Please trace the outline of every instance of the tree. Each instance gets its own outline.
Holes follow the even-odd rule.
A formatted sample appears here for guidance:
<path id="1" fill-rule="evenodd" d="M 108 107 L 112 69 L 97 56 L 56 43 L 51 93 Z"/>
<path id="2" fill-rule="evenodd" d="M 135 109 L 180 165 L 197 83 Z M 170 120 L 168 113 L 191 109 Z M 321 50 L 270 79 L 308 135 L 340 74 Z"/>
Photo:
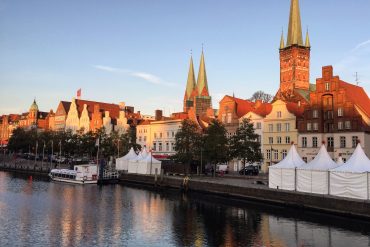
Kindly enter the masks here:
<path id="1" fill-rule="evenodd" d="M 226 162 L 228 159 L 228 140 L 226 134 L 227 132 L 223 124 L 217 120 L 213 120 L 205 132 L 204 141 L 205 158 L 214 166 L 213 170 L 215 175 L 216 168 L 216 164 Z"/>
<path id="2" fill-rule="evenodd" d="M 262 155 L 260 149 L 260 144 L 258 140 L 258 134 L 255 133 L 253 125 L 249 119 L 244 119 L 240 125 L 237 129 L 235 135 L 230 138 L 230 158 L 237 158 L 243 160 L 243 167 L 245 167 L 245 164 L 248 163 L 260 162 L 262 159 Z"/>
<path id="3" fill-rule="evenodd" d="M 181 127 L 176 134 L 175 139 L 175 148 L 176 154 L 173 158 L 179 162 L 186 164 L 190 164 L 199 157 L 200 150 L 202 137 L 201 130 L 197 124 L 193 120 L 186 119 L 182 121 Z"/>
<path id="4" fill-rule="evenodd" d="M 263 102 L 268 103 L 272 100 L 273 96 L 269 94 L 265 93 L 265 92 L 260 90 L 260 91 L 255 92 L 250 99 L 250 101 L 262 100 Z"/>

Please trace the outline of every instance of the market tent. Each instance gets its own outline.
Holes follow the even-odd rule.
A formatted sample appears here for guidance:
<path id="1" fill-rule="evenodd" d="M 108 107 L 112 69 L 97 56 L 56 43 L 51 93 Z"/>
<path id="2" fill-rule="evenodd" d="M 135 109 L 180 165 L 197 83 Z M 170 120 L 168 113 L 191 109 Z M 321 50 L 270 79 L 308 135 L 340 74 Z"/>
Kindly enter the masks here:
<path id="1" fill-rule="evenodd" d="M 140 174 L 155 174 L 155 170 L 157 167 L 157 172 L 160 173 L 161 167 L 161 161 L 158 160 L 153 157 L 151 153 L 149 153 L 146 157 L 142 159 L 138 162 L 138 166 L 137 173 Z"/>
<path id="2" fill-rule="evenodd" d="M 353 198 L 362 199 L 369 199 L 370 183 L 369 173 L 370 171 L 370 161 L 364 152 L 360 144 L 358 144 L 354 152 L 350 158 L 346 163 L 341 166 L 330 171 L 330 195 Z"/>
<path id="3" fill-rule="evenodd" d="M 306 164 L 301 158 L 298 153 L 294 145 L 292 145 L 286 157 L 282 161 L 275 165 L 269 167 L 269 188 L 288 190 L 295 190 L 296 184 L 296 168 L 302 166 Z"/>
<path id="4" fill-rule="evenodd" d="M 124 156 L 116 159 L 116 170 L 122 170 L 127 171 L 128 169 L 128 165 L 130 160 L 132 160 L 136 159 L 138 155 L 136 153 L 132 147 L 129 152 Z"/>
<path id="5" fill-rule="evenodd" d="M 328 194 L 329 190 L 329 170 L 339 166 L 333 161 L 328 153 L 324 144 L 323 144 L 315 158 L 307 164 L 297 168 L 297 191 L 304 192 L 314 193 L 319 194 Z"/>
<path id="6" fill-rule="evenodd" d="M 128 165 L 128 173 L 138 173 L 138 168 L 139 162 L 147 157 L 147 153 L 145 147 L 137 156 L 136 158 L 129 160 Z"/>

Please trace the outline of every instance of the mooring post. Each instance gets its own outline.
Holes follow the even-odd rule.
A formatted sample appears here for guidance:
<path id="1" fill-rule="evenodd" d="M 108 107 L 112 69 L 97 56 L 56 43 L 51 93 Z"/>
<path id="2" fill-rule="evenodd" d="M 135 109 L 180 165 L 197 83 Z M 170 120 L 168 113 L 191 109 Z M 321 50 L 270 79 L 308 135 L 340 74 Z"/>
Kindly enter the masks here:
<path id="1" fill-rule="evenodd" d="M 158 172 L 158 168 L 155 168 L 155 177 L 154 178 L 155 182 L 155 186 L 157 184 L 158 176 L 157 178 Z"/>
<path id="2" fill-rule="evenodd" d="M 161 169 L 160 180 L 162 183 L 163 181 L 164 173 L 164 169 Z"/>

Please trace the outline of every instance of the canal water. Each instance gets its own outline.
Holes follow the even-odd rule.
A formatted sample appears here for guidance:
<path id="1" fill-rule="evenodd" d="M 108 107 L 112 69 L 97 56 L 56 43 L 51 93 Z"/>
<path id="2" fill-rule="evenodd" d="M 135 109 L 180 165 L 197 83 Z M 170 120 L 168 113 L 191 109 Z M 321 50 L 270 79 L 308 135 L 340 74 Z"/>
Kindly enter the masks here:
<path id="1" fill-rule="evenodd" d="M 50 182 L 35 177 L 21 176 L 0 171 L 0 246 L 167 246 L 274 246 L 278 247 L 289 246 L 334 246 L 353 247 L 370 246 L 370 222 L 338 217 L 315 213 L 269 206 L 261 204 L 233 201 L 218 197 L 198 194 L 184 195 L 177 191 L 156 192 L 152 190 L 116 185 L 103 186 L 91 185 L 73 185 Z"/>

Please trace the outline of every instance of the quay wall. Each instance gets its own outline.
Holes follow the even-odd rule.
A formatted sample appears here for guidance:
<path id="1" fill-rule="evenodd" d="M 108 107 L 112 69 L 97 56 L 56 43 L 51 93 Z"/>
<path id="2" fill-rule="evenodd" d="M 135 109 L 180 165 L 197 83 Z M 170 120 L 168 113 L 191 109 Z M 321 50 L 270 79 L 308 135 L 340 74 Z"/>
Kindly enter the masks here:
<path id="1" fill-rule="evenodd" d="M 186 188 L 183 185 L 183 178 L 164 176 L 162 182 L 159 176 L 156 183 L 153 176 L 127 174 L 123 174 L 121 177 L 120 183 L 125 184 L 138 184 L 156 187 L 166 189 L 164 188 L 184 189 L 188 191 L 195 191 L 205 193 L 215 194 L 227 198 L 231 198 L 239 200 L 249 200 L 258 201 L 263 203 L 295 208 L 312 210 L 350 217 L 370 219 L 370 201 L 337 197 L 326 195 L 320 195 L 289 191 L 277 190 L 262 186 L 258 187 L 248 186 L 244 187 L 218 183 L 206 182 L 196 178 L 188 180 Z"/>

